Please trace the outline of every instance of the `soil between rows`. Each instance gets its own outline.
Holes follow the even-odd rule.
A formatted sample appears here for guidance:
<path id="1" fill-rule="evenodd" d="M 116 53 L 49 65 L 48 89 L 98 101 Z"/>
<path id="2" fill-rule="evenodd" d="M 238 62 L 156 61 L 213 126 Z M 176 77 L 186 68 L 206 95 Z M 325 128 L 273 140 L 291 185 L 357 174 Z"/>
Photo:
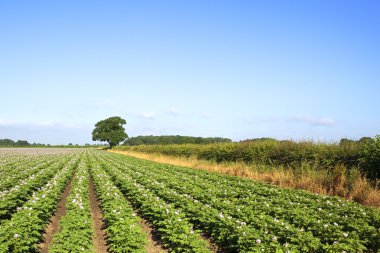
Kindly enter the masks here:
<path id="1" fill-rule="evenodd" d="M 162 242 L 157 232 L 155 232 L 150 223 L 142 218 L 140 217 L 141 218 L 139 224 L 148 237 L 148 243 L 145 248 L 147 252 L 148 253 L 164 253 L 168 252 L 164 247 Z M 139 212 L 134 212 L 137 213 Z"/>
<path id="2" fill-rule="evenodd" d="M 93 222 L 93 243 L 95 248 L 95 252 L 100 253 L 106 253 L 107 249 L 106 234 L 103 228 L 104 228 L 104 224 L 103 217 L 101 210 L 99 206 L 99 202 L 96 196 L 96 194 L 94 188 L 94 184 L 92 178 L 90 178 L 90 187 L 89 196 L 90 200 L 91 214 Z"/>
<path id="3" fill-rule="evenodd" d="M 66 205 L 66 201 L 71 189 L 73 181 L 73 180 L 75 176 L 74 174 L 72 177 L 65 188 L 60 200 L 58 203 L 57 209 L 54 215 L 51 219 L 45 230 L 44 236 L 43 238 L 43 242 L 38 245 L 39 248 L 41 253 L 48 253 L 48 249 L 52 241 L 53 236 L 60 230 L 60 226 L 59 225 L 61 217 L 65 215 L 67 211 Z"/>

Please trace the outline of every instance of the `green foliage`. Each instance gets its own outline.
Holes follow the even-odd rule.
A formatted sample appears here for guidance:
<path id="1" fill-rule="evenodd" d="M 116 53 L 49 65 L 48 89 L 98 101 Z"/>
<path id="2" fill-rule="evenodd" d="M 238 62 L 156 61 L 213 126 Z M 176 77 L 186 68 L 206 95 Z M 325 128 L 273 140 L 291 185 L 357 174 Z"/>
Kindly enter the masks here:
<path id="1" fill-rule="evenodd" d="M 23 140 L 14 141 L 10 139 L 0 139 L 0 147 L 43 147 L 50 146 L 50 144 L 32 143 L 27 142 L 29 141 Z"/>
<path id="2" fill-rule="evenodd" d="M 92 227 L 92 220 L 90 211 L 89 192 L 89 177 L 86 163 L 82 159 L 78 165 L 72 187 L 66 202 L 67 212 L 62 218 L 60 222 L 60 232 L 55 235 L 53 239 L 53 243 L 49 248 L 49 252 L 55 253 L 74 252 L 93 252 L 92 235 L 93 234 Z"/>
<path id="3" fill-rule="evenodd" d="M 190 157 L 194 156 L 200 159 L 210 160 L 218 162 L 242 162 L 269 165 L 281 165 L 290 168 L 296 169 L 302 167 L 305 163 L 316 170 L 323 169 L 332 169 L 339 165 L 343 165 L 350 169 L 359 167 L 365 173 L 372 178 L 379 175 L 378 171 L 379 169 L 378 162 L 380 158 L 380 154 L 377 147 L 378 139 L 373 139 L 365 137 L 357 141 L 353 141 L 346 139 L 342 139 L 339 144 L 316 143 L 310 142 L 279 141 L 267 138 L 248 140 L 237 143 L 219 143 L 200 145 L 196 144 L 168 145 L 154 145 L 124 146 L 118 147 L 118 149 L 149 153 L 158 153 L 166 155 Z"/>
<path id="4" fill-rule="evenodd" d="M 110 148 L 111 148 L 117 145 L 121 142 L 125 140 L 128 136 L 125 132 L 125 128 L 122 126 L 126 124 L 126 120 L 119 117 L 111 117 L 96 123 L 95 128 L 92 133 L 92 140 L 94 141 L 98 140 L 101 141 L 105 141 L 109 143 Z"/>
<path id="5" fill-rule="evenodd" d="M 61 196 L 61 194 L 67 183 L 71 177 L 79 159 L 79 153 L 67 162 L 63 168 L 59 170 L 51 180 L 45 185 L 41 181 L 38 190 L 34 191 L 29 200 L 16 208 L 17 212 L 13 214 L 10 220 L 2 220 L 0 227 L 0 253 L 13 252 L 25 253 L 32 252 L 38 252 L 37 243 L 41 241 L 43 236 L 42 232 L 49 221 L 49 219 L 56 209 L 56 205 Z M 24 188 L 21 184 L 19 188 Z M 18 173 L 17 169 L 14 173 Z M 11 209 L 11 204 L 9 206 Z"/>
<path id="6" fill-rule="evenodd" d="M 4 180 L 0 182 L 1 201 L 8 201 L 12 211 L 14 198 L 8 199 L 8 189 L 29 189 L 33 183 L 33 189 L 23 198 L 9 217 L 3 218 L 0 222 L 0 252 L 38 252 L 38 243 L 42 241 L 43 231 L 54 211 L 64 189 L 71 177 L 75 173 L 72 187 L 66 203 L 67 212 L 60 222 L 60 230 L 53 239 L 49 252 L 93 252 L 93 232 L 89 201 L 89 170 L 93 179 L 105 222 L 109 252 L 144 252 L 145 237 L 133 209 L 138 210 L 138 214 L 151 222 L 169 252 L 210 252 L 209 246 L 201 237 L 202 233 L 207 235 L 226 252 L 380 252 L 380 210 L 362 206 L 354 202 L 334 197 L 321 196 L 299 190 L 283 189 L 250 180 L 176 166 L 167 165 L 96 150 L 83 151 L 79 150 L 69 150 L 70 155 L 49 156 L 44 159 L 27 159 L 23 156 L 17 157 L 0 156 L 1 168 L 0 172 Z M 379 151 L 378 137 L 370 142 L 365 141 L 369 155 Z M 344 173 L 344 166 L 335 168 L 335 174 Z M 41 176 L 44 174 L 55 174 L 47 181 Z M 24 163 L 31 165 L 31 170 L 22 171 L 29 166 L 21 167 Z M 11 172 L 15 176 L 12 182 Z"/>
<path id="7" fill-rule="evenodd" d="M 37 173 L 33 174 L 28 177 L 23 179 L 21 185 L 19 185 L 14 181 L 14 186 L 11 188 L 1 192 L 0 207 L 0 220 L 9 219 L 14 212 L 16 212 L 16 208 L 20 206 L 30 198 L 32 193 L 36 190 L 42 185 L 46 184 L 57 172 L 63 168 L 64 164 L 66 164 L 69 158 L 70 157 L 63 157 L 60 159 L 56 159 L 53 163 L 51 162 L 46 163 L 38 167 Z"/>
<path id="8" fill-rule="evenodd" d="M 156 226 L 167 226 L 171 224 L 171 217 L 179 217 L 181 221 L 187 220 L 196 227 L 212 237 L 213 241 L 217 243 L 228 252 L 288 252 L 377 252 L 380 248 L 380 234 L 378 230 L 380 223 L 380 214 L 378 210 L 362 206 L 358 204 L 335 197 L 320 196 L 299 190 L 282 189 L 254 181 L 175 166 L 168 165 L 112 154 L 99 155 L 101 163 L 123 192 L 143 213 L 147 219 L 153 219 Z M 180 235 L 187 230 L 176 230 L 174 226 L 166 229 L 158 229 L 169 242 L 169 245 L 184 249 L 184 247 L 174 242 L 184 242 Z M 177 231 L 176 237 L 166 236 L 167 231 Z M 183 250 L 179 252 L 188 252 Z"/>
<path id="9" fill-rule="evenodd" d="M 366 139 L 364 143 L 364 148 L 361 153 L 362 157 L 361 159 L 362 163 L 362 165 L 366 168 L 366 172 L 371 176 L 369 177 L 378 178 L 380 175 L 380 135 L 378 135 L 373 139 Z"/>
<path id="10" fill-rule="evenodd" d="M 206 138 L 200 137 L 182 136 L 177 135 L 173 136 L 139 136 L 130 138 L 126 140 L 123 144 L 124 145 L 130 146 L 145 145 L 155 145 L 159 144 L 163 145 L 176 144 L 207 144 L 214 143 L 231 142 L 231 140 L 226 138 L 216 137 L 210 137 Z"/>
<path id="11" fill-rule="evenodd" d="M 98 164 L 93 156 L 90 160 L 90 170 L 95 186 L 95 190 L 101 204 L 102 211 L 106 226 L 107 238 L 109 245 L 109 251 L 117 253 L 134 253 L 145 252 L 144 248 L 147 243 L 146 237 L 138 223 L 139 219 L 133 211 L 133 209 L 121 193 L 114 184 L 110 178 Z"/>
<path id="12" fill-rule="evenodd" d="M 171 252 L 202 253 L 210 252 L 203 240 L 200 240 L 200 232 L 194 229 L 193 226 L 185 216 L 185 214 L 179 211 L 174 207 L 152 193 L 150 189 L 139 184 L 132 178 L 124 173 L 124 171 L 120 170 L 120 163 L 117 161 L 105 160 L 102 157 L 101 165 L 107 172 L 126 197 L 130 200 L 134 207 L 140 211 L 144 218 L 151 222 L 159 233 L 162 240 L 165 244 L 165 246 L 171 250 Z"/>

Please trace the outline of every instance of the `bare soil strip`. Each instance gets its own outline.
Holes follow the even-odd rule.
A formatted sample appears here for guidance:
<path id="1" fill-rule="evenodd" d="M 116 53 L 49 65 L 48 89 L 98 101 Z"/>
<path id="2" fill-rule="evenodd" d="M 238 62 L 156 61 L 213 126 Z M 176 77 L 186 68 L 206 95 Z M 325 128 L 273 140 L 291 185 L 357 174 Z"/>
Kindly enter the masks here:
<path id="1" fill-rule="evenodd" d="M 95 252 L 100 253 L 107 253 L 107 249 L 106 234 L 103 228 L 104 228 L 104 224 L 103 217 L 96 194 L 94 188 L 94 184 L 92 178 L 90 178 L 90 198 L 91 214 L 93 222 L 93 241 L 95 248 Z"/>
<path id="2" fill-rule="evenodd" d="M 168 252 L 168 251 L 164 249 L 163 244 L 160 239 L 158 235 L 154 230 L 149 222 L 141 218 L 139 224 L 143 230 L 148 236 L 148 243 L 145 248 L 147 253 L 164 253 Z M 138 214 L 138 212 L 135 213 Z"/>
<path id="3" fill-rule="evenodd" d="M 206 241 L 208 243 L 209 247 L 208 247 L 211 252 L 216 253 L 223 253 L 227 251 L 224 250 L 216 244 L 213 241 L 211 237 L 203 233 L 202 232 L 201 239 Z"/>
<path id="4" fill-rule="evenodd" d="M 66 205 L 66 201 L 72 186 L 72 183 L 75 176 L 72 176 L 72 177 L 65 188 L 64 192 L 63 192 L 56 211 L 54 215 L 51 219 L 49 224 L 47 226 L 44 233 L 44 238 L 43 242 L 38 245 L 39 248 L 41 253 L 48 253 L 48 249 L 51 243 L 53 236 L 60 230 L 60 226 L 59 225 L 61 217 L 65 215 L 67 211 Z"/>

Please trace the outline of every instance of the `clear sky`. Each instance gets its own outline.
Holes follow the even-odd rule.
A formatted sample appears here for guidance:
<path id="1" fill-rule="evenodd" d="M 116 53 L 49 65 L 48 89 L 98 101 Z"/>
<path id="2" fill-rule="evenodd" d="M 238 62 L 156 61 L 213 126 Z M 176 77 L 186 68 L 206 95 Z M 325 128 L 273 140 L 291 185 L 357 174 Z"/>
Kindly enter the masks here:
<path id="1" fill-rule="evenodd" d="M 330 1 L 326 0 L 304 1 L 240 1 L 203 0 L 101 1 L 25 1 L 0 1 L 0 138 L 23 139 L 33 142 L 56 144 L 77 143 L 91 143 L 91 132 L 96 122 L 111 116 L 121 116 L 127 120 L 126 130 L 129 136 L 146 135 L 167 135 L 218 136 L 239 140 L 248 138 L 271 137 L 282 139 L 307 139 L 333 141 L 344 137 L 353 139 L 380 134 L 380 1 Z"/>

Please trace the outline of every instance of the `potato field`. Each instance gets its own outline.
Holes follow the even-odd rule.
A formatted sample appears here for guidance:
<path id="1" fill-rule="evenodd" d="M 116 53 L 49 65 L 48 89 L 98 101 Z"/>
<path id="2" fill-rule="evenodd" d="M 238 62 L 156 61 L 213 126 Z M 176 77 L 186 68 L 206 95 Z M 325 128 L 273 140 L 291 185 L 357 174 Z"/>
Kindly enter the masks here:
<path id="1" fill-rule="evenodd" d="M 162 164 L 98 150 L 88 149 L 31 148 L 21 149 L 0 149 L 0 252 L 278 252 L 380 252 L 380 211 L 336 197 L 321 196 L 299 190 L 282 189 L 252 180 L 187 168 Z"/>

